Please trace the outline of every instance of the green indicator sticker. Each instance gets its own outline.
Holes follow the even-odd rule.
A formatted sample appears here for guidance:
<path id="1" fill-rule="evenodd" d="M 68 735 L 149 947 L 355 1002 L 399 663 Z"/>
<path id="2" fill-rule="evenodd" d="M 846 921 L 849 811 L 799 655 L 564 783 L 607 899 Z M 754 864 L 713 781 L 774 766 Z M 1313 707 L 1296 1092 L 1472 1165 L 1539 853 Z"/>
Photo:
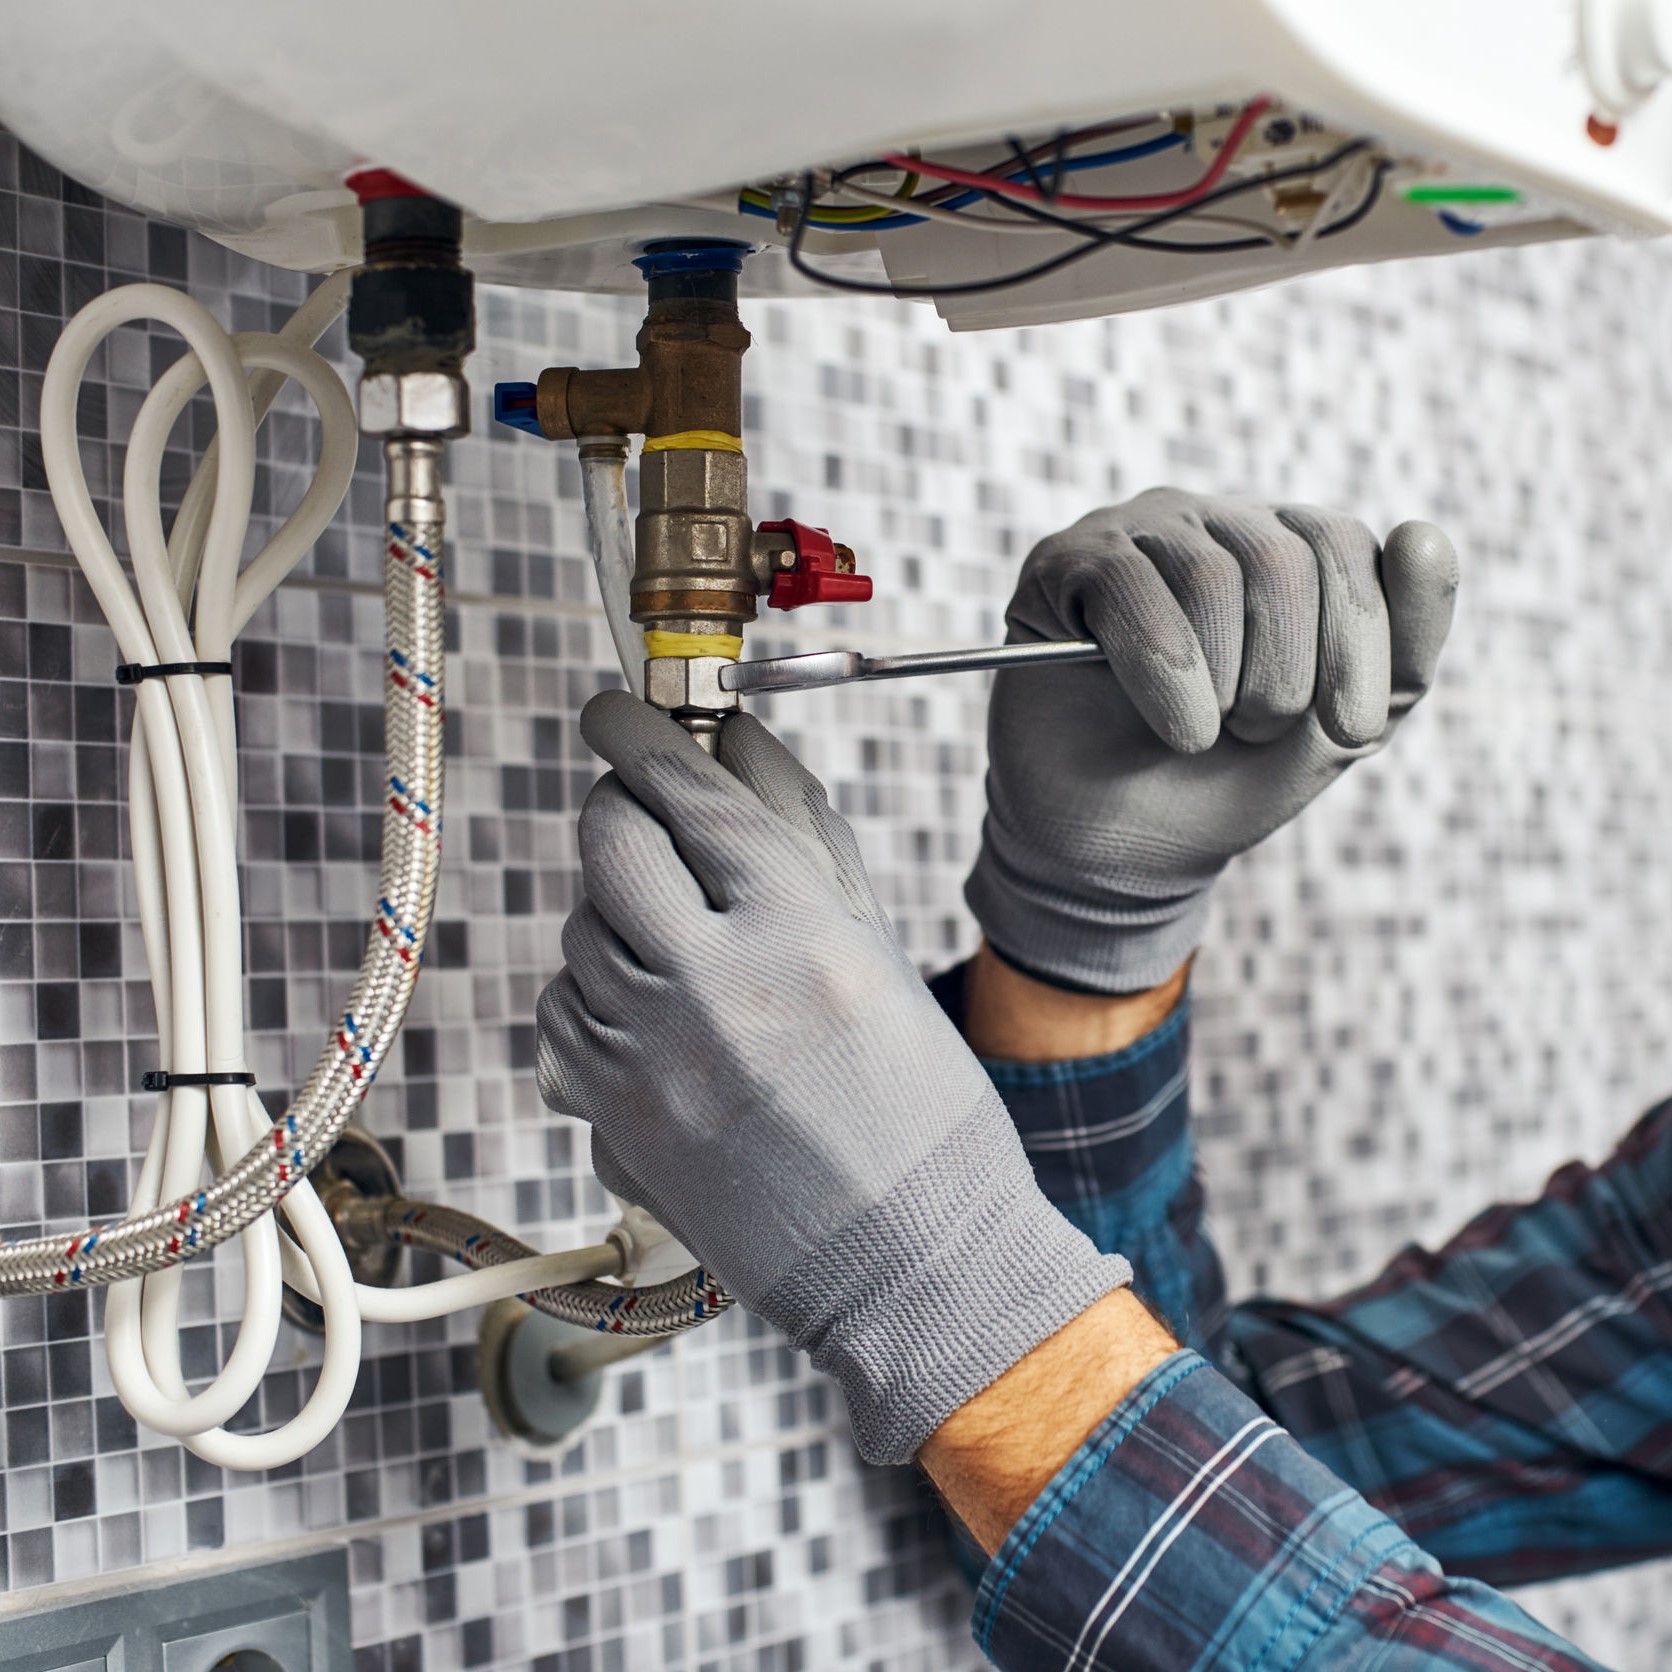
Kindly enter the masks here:
<path id="1" fill-rule="evenodd" d="M 1403 188 L 1402 194 L 1407 202 L 1420 205 L 1487 204 L 1512 204 L 1522 201 L 1522 194 L 1517 188 L 1503 185 L 1476 185 L 1457 183 L 1428 182 L 1412 184 Z"/>

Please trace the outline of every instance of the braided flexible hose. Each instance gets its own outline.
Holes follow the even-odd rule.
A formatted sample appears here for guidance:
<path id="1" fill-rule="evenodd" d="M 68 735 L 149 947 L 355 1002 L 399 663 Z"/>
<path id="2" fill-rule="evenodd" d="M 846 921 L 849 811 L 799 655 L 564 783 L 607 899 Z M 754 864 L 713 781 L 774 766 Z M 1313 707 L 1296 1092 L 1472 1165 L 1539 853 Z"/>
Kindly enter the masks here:
<path id="1" fill-rule="evenodd" d="M 627 1288 L 598 1281 L 582 1281 L 524 1294 L 521 1298 L 535 1309 L 572 1324 L 608 1333 L 637 1337 L 672 1336 L 711 1319 L 731 1306 L 734 1298 L 700 1267 L 665 1282 L 641 1288 Z M 479 1218 L 449 1207 L 391 1197 L 376 1204 L 383 1234 L 395 1242 L 446 1256 L 475 1269 L 528 1258 L 537 1251 Z"/>
<path id="2" fill-rule="evenodd" d="M 178 1264 L 235 1236 L 278 1203 L 323 1158 L 353 1114 L 374 1078 L 410 1002 L 431 917 L 439 867 L 443 769 L 443 666 L 442 503 L 439 490 L 439 442 L 396 439 L 389 442 L 391 509 L 423 509 L 424 520 L 390 516 L 385 555 L 386 643 L 385 705 L 387 780 L 378 902 L 359 976 L 343 1016 L 290 1109 L 262 1140 L 204 1189 L 152 1211 L 71 1236 L 38 1236 L 0 1246 L 0 1296 L 109 1284 Z M 415 472 L 434 492 L 412 493 Z"/>

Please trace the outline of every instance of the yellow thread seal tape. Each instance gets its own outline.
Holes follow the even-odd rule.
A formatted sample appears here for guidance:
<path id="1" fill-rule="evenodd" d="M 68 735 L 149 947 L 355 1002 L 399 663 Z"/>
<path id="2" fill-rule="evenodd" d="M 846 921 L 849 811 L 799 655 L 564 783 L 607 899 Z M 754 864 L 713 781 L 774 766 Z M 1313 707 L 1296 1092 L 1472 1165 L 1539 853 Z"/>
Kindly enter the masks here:
<path id="1" fill-rule="evenodd" d="M 668 435 L 646 438 L 641 451 L 648 453 L 669 450 L 708 450 L 743 453 L 743 443 L 740 437 L 716 430 L 689 430 Z"/>
<path id="2" fill-rule="evenodd" d="M 684 633 L 650 629 L 643 632 L 647 656 L 652 659 L 673 658 L 691 659 L 706 656 L 719 656 L 735 661 L 740 657 L 743 644 L 742 635 Z"/>

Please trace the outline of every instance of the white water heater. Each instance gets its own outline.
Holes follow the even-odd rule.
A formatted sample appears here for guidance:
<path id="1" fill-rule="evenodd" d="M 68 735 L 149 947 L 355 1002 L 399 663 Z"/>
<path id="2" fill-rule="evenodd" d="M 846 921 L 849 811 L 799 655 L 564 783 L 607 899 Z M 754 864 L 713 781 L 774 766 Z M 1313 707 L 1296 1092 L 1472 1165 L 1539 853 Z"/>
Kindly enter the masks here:
<path id="1" fill-rule="evenodd" d="M 783 0 L 725 0 L 706 8 L 655 0 L 628 7 L 553 6 L 546 0 L 307 0 L 230 7 L 217 0 L 0 0 L 8 48 L 0 63 L 0 118 L 36 151 L 98 191 L 282 266 L 325 272 L 357 259 L 358 217 L 343 177 L 364 163 L 394 170 L 468 212 L 467 259 L 483 279 L 548 287 L 638 291 L 631 259 L 657 238 L 720 237 L 751 244 L 745 292 L 780 295 L 818 289 L 820 276 L 930 297 L 956 328 L 1101 314 L 1247 286 L 1331 265 L 1594 232 L 1654 234 L 1672 230 L 1672 102 L 1660 90 L 1672 58 L 1672 2 L 1656 0 L 1174 0 L 1166 6 L 1089 0 L 857 0 L 835 9 Z M 1040 225 L 1021 238 L 1002 214 L 808 222 L 796 267 L 785 256 L 797 182 L 902 151 L 988 173 L 1021 141 L 1147 116 L 1174 123 L 1186 143 L 1076 176 L 1080 195 L 1113 189 L 1138 200 L 1174 195 L 1214 159 L 1235 111 L 1263 94 L 1274 113 L 1231 162 L 1222 184 L 1241 187 L 1368 140 L 1384 165 L 1374 206 L 1332 237 L 1305 236 L 1317 192 L 1248 189 L 1217 218 L 1235 224 L 1104 246 L 1031 280 L 977 289 L 1072 249 L 1075 235 Z"/>

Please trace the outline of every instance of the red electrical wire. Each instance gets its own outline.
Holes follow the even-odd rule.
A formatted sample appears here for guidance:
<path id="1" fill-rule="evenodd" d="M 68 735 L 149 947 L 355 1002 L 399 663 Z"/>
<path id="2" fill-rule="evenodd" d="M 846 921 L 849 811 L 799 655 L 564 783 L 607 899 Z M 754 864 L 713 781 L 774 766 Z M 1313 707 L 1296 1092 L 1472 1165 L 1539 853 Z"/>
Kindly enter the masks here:
<path id="1" fill-rule="evenodd" d="M 1262 95 L 1250 101 L 1232 127 L 1212 164 L 1195 184 L 1174 192 L 1132 197 L 1103 197 L 1061 193 L 1050 196 L 1025 182 L 962 169 L 896 153 L 886 154 L 883 160 L 890 166 L 951 183 L 1061 209 L 1101 212 L 1146 212 L 1186 206 L 1213 191 L 1219 184 L 1258 120 L 1272 105 L 1273 100 Z M 901 206 L 909 214 L 909 201 Z"/>

